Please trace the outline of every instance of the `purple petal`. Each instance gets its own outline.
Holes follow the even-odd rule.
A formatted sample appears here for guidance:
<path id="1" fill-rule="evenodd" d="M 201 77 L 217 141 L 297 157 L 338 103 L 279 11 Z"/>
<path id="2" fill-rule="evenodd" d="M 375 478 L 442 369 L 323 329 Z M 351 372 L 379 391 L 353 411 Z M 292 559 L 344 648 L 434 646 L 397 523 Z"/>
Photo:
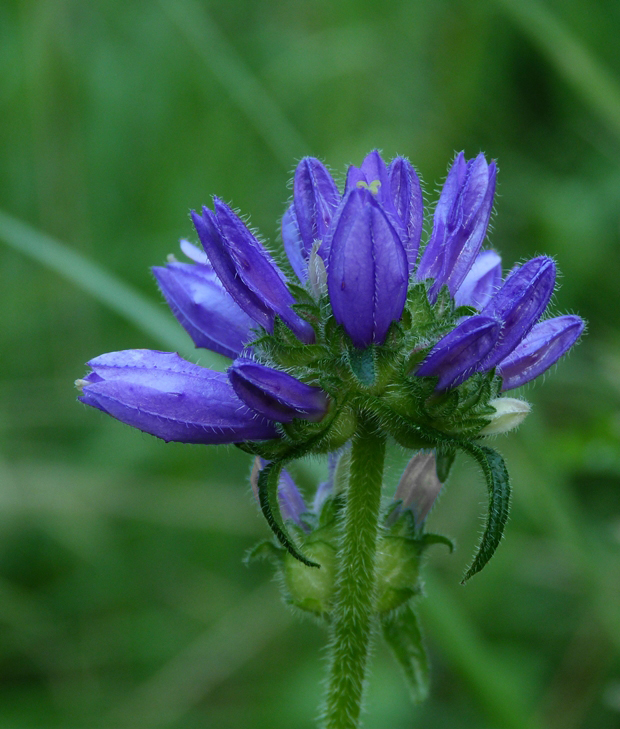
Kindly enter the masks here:
<path id="1" fill-rule="evenodd" d="M 401 241 L 386 215 L 369 190 L 357 189 L 349 193 L 341 211 L 332 238 L 328 269 L 328 289 L 335 318 L 344 328 L 357 348 L 365 348 L 372 342 L 382 344 L 391 323 L 401 317 L 406 299 L 408 278 L 407 258 Z"/>
<path id="2" fill-rule="evenodd" d="M 436 389 L 440 391 L 459 385 L 476 371 L 479 364 L 495 345 L 501 329 L 501 323 L 487 316 L 475 315 L 464 320 L 437 343 L 416 371 L 416 376 L 438 376 L 439 380 Z"/>
<path id="3" fill-rule="evenodd" d="M 292 267 L 299 280 L 303 283 L 307 280 L 308 275 L 307 264 L 307 257 L 305 253 L 294 208 L 294 204 L 291 204 L 285 213 L 282 219 L 281 228 L 282 237 L 285 251 Z"/>
<path id="4" fill-rule="evenodd" d="M 309 386 L 284 372 L 268 367 L 250 359 L 238 358 L 227 371 L 230 381 L 237 395 L 250 407 L 271 420 L 289 422 L 296 418 L 318 421 L 326 414 L 329 403 L 327 396 L 320 388 Z"/>
<path id="5" fill-rule="evenodd" d="M 314 342 L 314 331 L 308 322 L 301 319 L 290 307 L 296 301 L 287 288 L 285 277 L 262 245 L 237 215 L 224 203 L 219 198 L 214 197 L 215 210 L 218 223 L 226 242 L 237 273 L 245 285 L 255 294 L 284 321 L 301 341 L 308 343 Z"/>
<path id="6" fill-rule="evenodd" d="M 176 354 L 147 350 L 129 350 L 101 355 L 88 363 L 99 380 L 95 382 L 87 376 L 80 401 L 100 409 L 123 422 L 167 441 L 210 444 L 227 443 L 275 438 L 278 434 L 273 424 L 246 407 L 236 395 L 225 374 L 209 370 L 185 361 Z"/>
<path id="7" fill-rule="evenodd" d="M 463 151 L 456 158 L 449 171 L 434 213 L 433 229 L 429 241 L 424 250 L 417 272 L 417 276 L 420 281 L 430 278 L 437 279 L 442 270 L 445 242 L 448 232 L 448 220 L 457 200 L 458 196 L 467 174 L 467 165 Z"/>
<path id="8" fill-rule="evenodd" d="M 374 150 L 365 157 L 360 169 L 365 178 L 367 184 L 371 190 L 382 203 L 384 197 L 392 203 L 391 192 L 391 185 L 387 167 L 378 150 Z"/>
<path id="9" fill-rule="evenodd" d="M 496 182 L 496 165 L 492 161 L 488 166 L 482 153 L 472 162 L 460 202 L 463 210 L 459 229 L 453 233 L 446 252 L 445 267 L 443 272 L 444 284 L 447 284 L 452 295 L 459 288 L 476 259 L 486 235 L 493 206 Z M 461 219 L 460 213 L 457 217 Z"/>
<path id="10" fill-rule="evenodd" d="M 197 347 L 205 347 L 234 359 L 252 337 L 251 328 L 256 325 L 235 302 L 222 286 L 211 266 L 196 264 L 172 263 L 165 267 L 153 267 L 153 271 L 162 292 L 175 316 L 190 335 Z"/>
<path id="11" fill-rule="evenodd" d="M 520 386 L 537 377 L 558 361 L 575 343 L 584 330 L 585 324 L 580 317 L 572 315 L 566 315 L 547 320 L 537 324 L 508 357 L 501 361 L 497 368 L 497 372 L 503 379 L 502 390 L 509 390 Z"/>
<path id="12" fill-rule="evenodd" d="M 269 332 L 273 332 L 274 316 L 273 310 L 245 284 L 238 275 L 233 261 L 214 215 L 210 210 L 204 206 L 202 216 L 192 211 L 192 218 L 201 242 L 212 266 L 219 279 L 230 295 L 245 313 Z"/>
<path id="13" fill-rule="evenodd" d="M 418 271 L 418 279 L 435 278 L 428 295 L 433 302 L 443 285 L 447 285 L 453 297 L 475 261 L 486 234 L 494 199 L 496 175 L 495 162 L 488 164 L 482 154 L 467 162 L 461 152 L 457 157 L 447 177 L 435 212 L 433 230 L 429 243 L 423 254 Z"/>
<path id="14" fill-rule="evenodd" d="M 503 322 L 501 334 L 497 344 L 480 366 L 480 371 L 487 371 L 494 367 L 511 353 L 528 333 L 544 312 L 554 291 L 556 269 L 553 260 L 547 257 L 537 257 L 514 269 L 509 275 L 501 288 L 480 313 Z"/>
<path id="15" fill-rule="evenodd" d="M 306 157 L 298 164 L 294 177 L 294 208 L 306 259 L 309 255 L 313 244 L 317 240 L 322 240 L 330 224 L 333 214 L 340 202 L 340 194 L 334 181 L 325 166 L 316 158 Z"/>
<path id="16" fill-rule="evenodd" d="M 390 183 L 390 189 L 395 209 L 406 230 L 406 237 L 404 243 L 409 265 L 409 275 L 413 272 L 416 263 L 424 219 L 423 214 L 423 198 L 419 179 L 412 165 L 404 157 L 398 157 L 392 160 L 388 168 Z"/>
<path id="17" fill-rule="evenodd" d="M 455 305 L 460 306 L 471 306 L 481 311 L 501 285 L 502 277 L 501 257 L 494 251 L 484 251 L 479 253 L 472 267 L 455 294 Z"/>

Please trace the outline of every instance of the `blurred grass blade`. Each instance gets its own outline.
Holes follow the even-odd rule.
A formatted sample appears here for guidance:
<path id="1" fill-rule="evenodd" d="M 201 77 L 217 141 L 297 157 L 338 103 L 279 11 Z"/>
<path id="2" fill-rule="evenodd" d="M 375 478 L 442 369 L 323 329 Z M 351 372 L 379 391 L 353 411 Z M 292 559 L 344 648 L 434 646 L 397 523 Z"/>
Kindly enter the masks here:
<path id="1" fill-rule="evenodd" d="M 540 3 L 535 0 L 497 0 L 501 5 L 573 88 L 615 134 L 620 138 L 620 86 L 614 78 L 568 28 Z"/>
<path id="2" fill-rule="evenodd" d="M 72 249 L 22 222 L 0 211 L 0 240 L 59 274 L 88 293 L 101 303 L 117 313 L 167 348 L 190 357 L 195 350 L 188 343 L 184 332 L 171 315 L 128 285 Z M 221 368 L 225 359 L 216 354 L 202 349 L 201 360 L 205 366 Z"/>
<path id="3" fill-rule="evenodd" d="M 213 689 L 228 679 L 287 629 L 292 621 L 292 613 L 278 606 L 273 582 L 268 580 L 231 606 L 220 618 L 184 649 L 180 651 L 114 709 L 110 718 L 110 726 L 136 727 L 187 726 L 183 720 L 193 707 L 200 704 Z"/>
<path id="4" fill-rule="evenodd" d="M 290 170 L 293 162 L 309 152 L 309 147 L 267 90 L 254 75 L 208 14 L 208 10 L 192 0 L 159 0 L 161 7 L 182 33 L 193 49 L 204 61 L 212 75 L 220 82 L 232 99 L 245 114 L 285 169 Z"/>
<path id="5" fill-rule="evenodd" d="M 495 657 L 495 652 L 485 646 L 468 619 L 460 604 L 449 589 L 427 569 L 425 584 L 428 598 L 420 602 L 419 607 L 424 623 L 430 627 L 428 632 L 454 667 L 466 680 L 477 695 L 493 726 L 497 729 L 542 729 L 541 723 L 530 715 L 527 707 L 530 702 L 523 688 L 527 683 L 526 675 L 530 669 L 525 665 L 523 678 L 517 675 L 512 664 L 508 667 Z"/>

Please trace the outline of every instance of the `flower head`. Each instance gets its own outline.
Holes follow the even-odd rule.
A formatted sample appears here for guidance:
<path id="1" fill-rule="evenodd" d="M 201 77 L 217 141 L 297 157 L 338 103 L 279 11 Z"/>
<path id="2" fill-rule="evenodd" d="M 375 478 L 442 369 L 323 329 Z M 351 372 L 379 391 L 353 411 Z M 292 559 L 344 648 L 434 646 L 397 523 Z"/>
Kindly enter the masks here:
<path id="1" fill-rule="evenodd" d="M 493 411 L 489 399 L 536 378 L 568 351 L 583 331 L 583 321 L 574 315 L 543 319 L 555 286 L 555 263 L 543 255 L 513 269 L 502 283 L 501 259 L 495 251 L 482 249 L 494 201 L 496 166 L 481 154 L 468 161 L 461 152 L 451 167 L 434 212 L 432 233 L 417 264 L 424 215 L 420 182 L 412 165 L 401 156 L 386 164 L 376 149 L 358 167 L 350 166 L 342 193 L 325 166 L 315 158 L 303 158 L 294 175 L 294 196 L 281 222 L 284 247 L 299 283 L 292 285 L 263 245 L 234 211 L 216 196 L 213 209 L 191 214 L 204 252 L 184 240 L 180 245 L 192 263 L 172 262 L 152 270 L 171 309 L 197 345 L 235 359 L 226 376 L 183 361 L 177 355 L 142 351 L 106 354 L 89 362 L 92 372 L 81 381 L 82 400 L 136 427 L 168 439 L 212 443 L 286 438 L 296 440 L 312 438 L 330 448 L 346 440 L 361 405 L 355 401 L 361 395 L 372 396 L 377 412 L 403 412 L 420 427 L 448 433 L 459 432 L 459 420 L 474 420 L 481 432 Z M 454 408 L 450 419 L 440 415 L 431 394 L 455 392 L 464 387 L 462 401 L 476 402 L 477 411 Z M 480 399 L 471 395 L 487 387 Z"/>
<path id="2" fill-rule="evenodd" d="M 547 318 L 547 309 L 555 287 L 555 261 L 542 255 L 513 268 L 504 279 L 499 253 L 483 249 L 494 201 L 497 167 L 481 154 L 468 161 L 461 152 L 452 164 L 434 212 L 430 238 L 419 254 L 424 215 L 420 181 L 411 163 L 399 156 L 387 164 L 375 149 L 356 167 L 350 166 L 342 192 L 323 163 L 310 157 L 301 160 L 294 175 L 293 198 L 282 218 L 282 240 L 293 275 L 287 277 L 258 238 L 229 206 L 219 199 L 191 216 L 203 251 L 183 240 L 180 247 L 192 262 L 171 261 L 153 272 L 172 311 L 198 347 L 206 347 L 234 360 L 226 374 L 192 364 L 171 353 L 136 350 L 106 354 L 91 360 L 89 374 L 79 382 L 80 400 L 132 426 L 166 440 L 207 444 L 234 443 L 265 460 L 257 484 L 261 506 L 279 539 L 298 556 L 287 537 L 275 495 L 279 488 L 286 517 L 299 524 L 300 502 L 285 475 L 278 488 L 283 464 L 309 453 L 340 453 L 364 420 L 408 448 L 446 454 L 461 448 L 483 462 L 496 457 L 475 440 L 516 426 L 530 410 L 526 402 L 501 395 L 540 376 L 574 345 L 585 326 L 575 315 Z M 429 457 L 414 460 L 400 489 L 421 523 L 440 485 Z M 317 508 L 336 500 L 331 477 L 314 501 Z M 488 474 L 504 473 L 498 464 Z"/>

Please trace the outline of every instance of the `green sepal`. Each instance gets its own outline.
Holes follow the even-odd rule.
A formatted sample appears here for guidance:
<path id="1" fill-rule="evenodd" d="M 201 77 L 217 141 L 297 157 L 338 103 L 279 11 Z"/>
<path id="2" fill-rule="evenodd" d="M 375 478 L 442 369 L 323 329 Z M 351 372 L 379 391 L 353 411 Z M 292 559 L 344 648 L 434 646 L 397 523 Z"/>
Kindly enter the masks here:
<path id="1" fill-rule="evenodd" d="M 416 615 L 412 608 L 408 605 L 395 613 L 381 618 L 383 636 L 402 670 L 413 703 L 420 703 L 428 696 L 429 686 L 429 670 L 428 659 L 424 645 L 423 638 Z"/>
<path id="2" fill-rule="evenodd" d="M 265 560 L 269 560 L 279 565 L 282 564 L 286 551 L 282 548 L 278 547 L 270 540 L 262 540 L 249 550 L 246 554 L 243 560 L 244 564 L 248 565 L 256 561 Z"/>
<path id="3" fill-rule="evenodd" d="M 437 448 L 435 453 L 436 465 L 436 471 L 439 481 L 443 484 L 447 481 L 450 471 L 455 459 L 456 453 L 456 449 L 452 446 L 446 445 Z"/>
<path id="4" fill-rule="evenodd" d="M 283 461 L 275 461 L 266 465 L 261 471 L 258 478 L 258 494 L 260 507 L 269 525 L 277 539 L 288 552 L 299 561 L 311 567 L 321 567 L 318 563 L 311 561 L 300 552 L 294 543 L 287 530 L 281 515 L 277 496 L 280 473 L 283 465 Z"/>
<path id="5" fill-rule="evenodd" d="M 351 348 L 348 353 L 348 358 L 351 371 L 360 384 L 366 387 L 372 387 L 375 383 L 376 379 L 375 356 L 375 347 L 371 345 L 365 349 L 361 350 L 355 348 Z"/>
<path id="6" fill-rule="evenodd" d="M 450 554 L 455 550 L 455 544 L 451 539 L 443 535 L 427 532 L 429 533 L 424 532 L 419 539 L 424 549 L 435 544 L 443 544 L 449 548 Z"/>
<path id="7" fill-rule="evenodd" d="M 473 457 L 481 467 L 487 483 L 489 498 L 489 506 L 487 520 L 484 532 L 473 561 L 464 576 L 461 584 L 463 584 L 475 574 L 481 571 L 491 558 L 500 543 L 509 512 L 511 491 L 508 472 L 503 458 L 494 450 L 486 446 L 481 446 L 474 443 L 460 442 L 459 446 Z"/>
<path id="8" fill-rule="evenodd" d="M 456 319 L 466 316 L 472 316 L 478 314 L 479 312 L 475 307 L 467 305 L 463 305 L 455 308 L 453 314 Z"/>

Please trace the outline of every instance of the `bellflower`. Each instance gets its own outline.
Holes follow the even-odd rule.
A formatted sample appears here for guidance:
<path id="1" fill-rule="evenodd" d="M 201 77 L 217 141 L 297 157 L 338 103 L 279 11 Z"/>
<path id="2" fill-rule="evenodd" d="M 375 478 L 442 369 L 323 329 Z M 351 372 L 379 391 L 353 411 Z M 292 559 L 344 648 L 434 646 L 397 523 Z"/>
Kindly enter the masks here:
<path id="1" fill-rule="evenodd" d="M 281 268 L 258 237 L 234 211 L 219 198 L 191 216 L 202 250 L 183 240 L 180 247 L 191 262 L 171 261 L 152 270 L 174 315 L 196 343 L 234 360 L 225 375 L 182 360 L 177 354 L 136 350 L 105 354 L 90 361 L 91 372 L 78 382 L 82 401 L 134 427 L 167 440 L 208 444 L 233 443 L 265 460 L 257 485 L 264 495 L 260 503 L 279 540 L 300 558 L 277 513 L 272 513 L 275 474 L 288 461 L 310 453 L 336 453 L 349 444 L 366 422 L 407 448 L 448 451 L 460 448 L 479 455 L 475 440 L 517 423 L 528 412 L 528 404 L 501 395 L 534 379 L 558 361 L 577 340 L 585 327 L 579 316 L 546 317 L 556 280 L 555 261 L 542 255 L 513 268 L 504 280 L 499 253 L 483 249 L 494 200 L 497 167 L 481 154 L 469 160 L 459 153 L 450 169 L 434 211 L 430 237 L 419 255 L 424 213 L 420 181 L 411 163 L 399 156 L 387 164 L 375 149 L 358 166 L 349 167 L 342 191 L 324 164 L 312 157 L 303 158 L 294 173 L 293 196 L 283 216 L 281 232 L 291 274 Z M 325 509 L 336 498 L 329 479 L 315 503 Z"/>
<path id="2" fill-rule="evenodd" d="M 226 374 L 183 360 L 178 354 L 146 350 L 115 351 L 90 360 L 88 374 L 77 382 L 82 402 L 162 440 L 206 444 L 234 444 L 255 457 L 251 484 L 275 540 L 259 543 L 250 556 L 267 556 L 276 563 L 286 601 L 328 623 L 330 634 L 330 676 L 324 710 L 325 728 L 358 727 L 371 638 L 380 631 L 403 670 L 416 701 L 426 694 L 426 661 L 413 604 L 421 596 L 420 567 L 422 552 L 432 544 L 453 545 L 448 538 L 425 531 L 427 517 L 459 451 L 476 460 L 485 480 L 490 502 L 483 535 L 464 582 L 484 568 L 501 541 L 510 505 L 510 480 L 502 456 L 489 446 L 487 438 L 518 426 L 531 410 L 527 401 L 504 395 L 543 374 L 571 349 L 584 330 L 584 322 L 576 315 L 549 316 L 548 309 L 555 288 L 556 268 L 554 260 L 541 255 L 517 265 L 504 277 L 499 253 L 484 246 L 495 196 L 496 166 L 481 154 L 469 160 L 460 152 L 451 167 L 433 213 L 430 236 L 420 252 L 424 212 L 421 184 L 412 165 L 401 156 L 387 164 L 375 149 L 358 166 L 349 167 L 342 190 L 319 159 L 303 158 L 294 173 L 293 195 L 280 224 L 286 260 L 282 269 L 260 239 L 221 198 L 191 215 L 202 250 L 183 240 L 180 247 L 191 262 L 173 260 L 153 270 L 163 296 L 195 344 L 232 358 Z M 288 469 L 289 462 L 321 453 L 328 456 L 329 474 L 317 487 L 308 508 Z M 381 513 L 387 439 L 414 452 L 386 514 Z"/>

